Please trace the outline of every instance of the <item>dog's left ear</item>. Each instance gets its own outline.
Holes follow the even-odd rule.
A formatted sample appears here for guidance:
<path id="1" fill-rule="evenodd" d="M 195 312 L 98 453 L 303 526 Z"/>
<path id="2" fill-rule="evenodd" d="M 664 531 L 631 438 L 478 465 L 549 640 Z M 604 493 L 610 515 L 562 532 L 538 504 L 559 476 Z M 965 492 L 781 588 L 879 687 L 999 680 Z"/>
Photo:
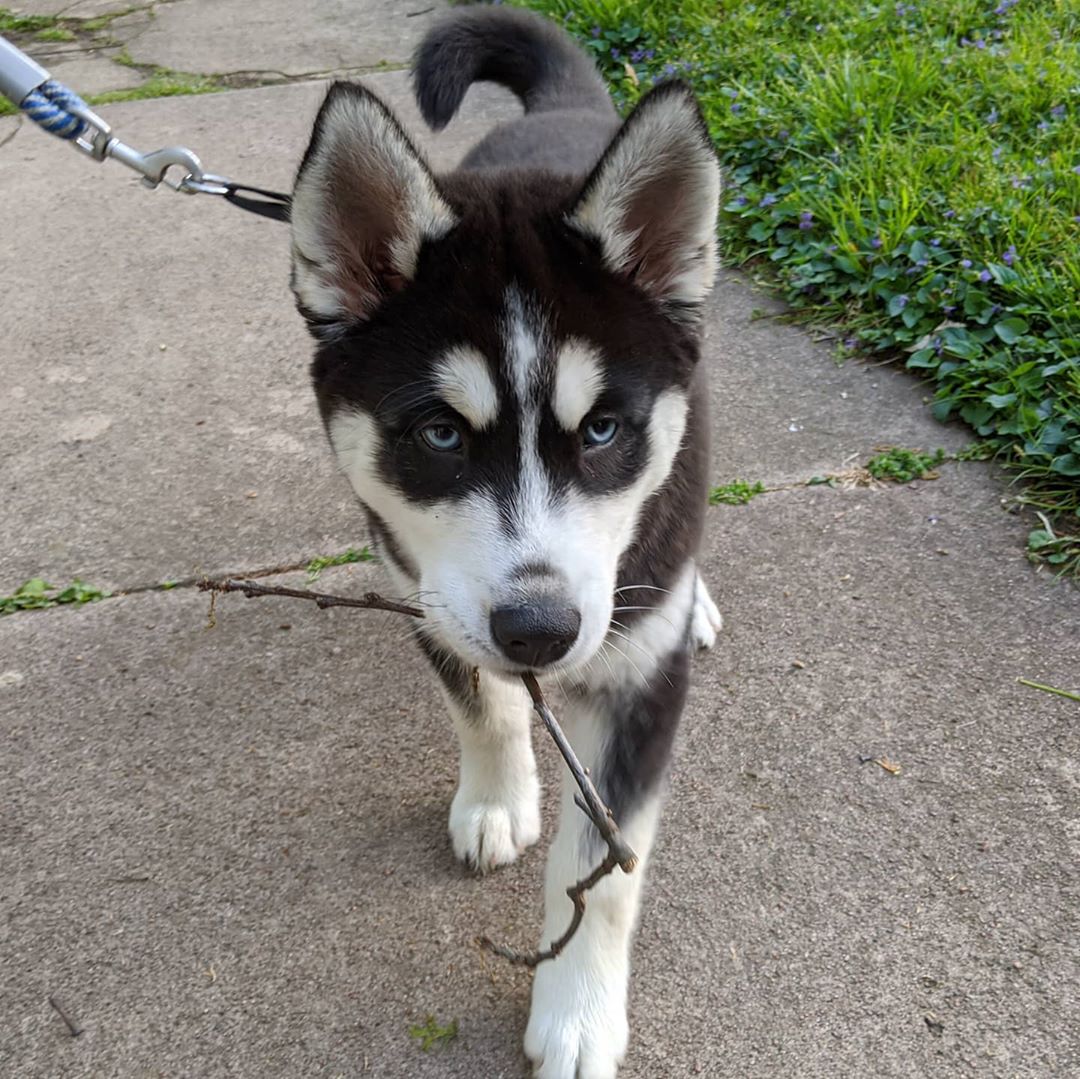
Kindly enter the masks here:
<path id="1" fill-rule="evenodd" d="M 414 276 L 419 249 L 425 240 L 442 237 L 457 223 L 454 213 L 441 196 L 431 172 L 390 111 L 373 94 L 357 84 L 338 82 L 331 87 L 316 120 L 313 135 L 297 176 L 290 213 L 292 232 L 292 286 L 299 308 L 315 336 L 331 336 L 349 323 L 370 318 L 387 295 L 402 288 Z"/>
<path id="2" fill-rule="evenodd" d="M 632 280 L 676 315 L 693 312 L 710 290 L 716 274 L 716 225 L 721 185 L 719 167 L 705 123 L 692 91 L 684 83 L 664 84 L 643 98 L 613 140 L 586 183 L 567 220 L 573 228 L 599 241 L 607 268 Z"/>

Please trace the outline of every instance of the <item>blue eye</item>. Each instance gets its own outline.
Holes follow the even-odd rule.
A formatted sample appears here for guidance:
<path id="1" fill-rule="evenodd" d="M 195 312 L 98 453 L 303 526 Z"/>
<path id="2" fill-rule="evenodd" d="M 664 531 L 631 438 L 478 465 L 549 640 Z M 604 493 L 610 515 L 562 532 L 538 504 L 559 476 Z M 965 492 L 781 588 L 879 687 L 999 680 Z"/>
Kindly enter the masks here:
<path id="1" fill-rule="evenodd" d="M 618 422 L 612 417 L 600 417 L 590 421 L 583 429 L 584 441 L 587 447 L 599 447 L 607 445 L 612 442 L 618 429 Z"/>
<path id="2" fill-rule="evenodd" d="M 425 444 L 431 449 L 437 452 L 453 452 L 461 449 L 463 442 L 462 436 L 455 426 L 445 423 L 436 423 L 421 428 L 419 433 Z"/>

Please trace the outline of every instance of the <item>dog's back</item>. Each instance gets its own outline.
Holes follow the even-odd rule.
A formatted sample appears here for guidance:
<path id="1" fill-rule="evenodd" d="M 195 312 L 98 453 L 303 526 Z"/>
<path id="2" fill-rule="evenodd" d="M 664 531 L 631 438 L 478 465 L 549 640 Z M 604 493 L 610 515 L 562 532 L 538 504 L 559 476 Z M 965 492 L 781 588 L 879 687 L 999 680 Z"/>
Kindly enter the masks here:
<path id="1" fill-rule="evenodd" d="M 475 7 L 453 13 L 430 31 L 417 50 L 414 62 L 414 85 L 421 112 L 433 130 L 441 130 L 453 118 L 472 82 L 492 81 L 507 87 L 523 101 L 524 117 L 493 129 L 464 159 L 460 168 L 537 168 L 576 175 L 584 174 L 596 164 L 620 124 L 603 82 L 591 60 L 556 26 L 528 13 L 505 8 Z"/>

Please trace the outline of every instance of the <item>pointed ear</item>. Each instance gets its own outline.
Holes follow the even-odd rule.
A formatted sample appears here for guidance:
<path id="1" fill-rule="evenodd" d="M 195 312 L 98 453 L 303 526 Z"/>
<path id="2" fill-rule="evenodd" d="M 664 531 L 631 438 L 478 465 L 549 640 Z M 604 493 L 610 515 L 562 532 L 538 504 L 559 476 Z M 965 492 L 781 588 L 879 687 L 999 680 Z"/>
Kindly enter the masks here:
<path id="1" fill-rule="evenodd" d="M 311 141 L 297 175 L 291 210 L 292 246 L 292 287 L 301 312 L 315 336 L 332 336 L 351 321 L 369 319 L 384 298 L 403 287 L 413 276 L 420 247 L 424 240 L 442 237 L 457 223 L 454 213 L 441 196 L 431 172 L 391 113 L 374 95 L 359 85 L 339 81 L 332 86 L 318 114 Z"/>
<path id="2" fill-rule="evenodd" d="M 613 140 L 592 173 L 568 218 L 571 227 L 599 241 L 608 269 L 633 281 L 678 317 L 692 314 L 708 293 L 716 274 L 716 226 L 721 182 L 719 168 L 706 125 L 692 92 L 684 83 L 664 84 L 643 98 Z"/>

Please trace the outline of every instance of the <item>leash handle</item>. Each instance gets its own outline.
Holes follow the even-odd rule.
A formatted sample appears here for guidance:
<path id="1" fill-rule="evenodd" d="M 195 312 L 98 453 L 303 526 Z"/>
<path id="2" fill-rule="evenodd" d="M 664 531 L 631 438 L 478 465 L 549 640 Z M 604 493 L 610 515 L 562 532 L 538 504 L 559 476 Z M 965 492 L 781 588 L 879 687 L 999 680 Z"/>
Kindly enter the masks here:
<path id="1" fill-rule="evenodd" d="M 30 93 L 49 80 L 50 73 L 0 35 L 0 92 L 18 107 Z"/>

